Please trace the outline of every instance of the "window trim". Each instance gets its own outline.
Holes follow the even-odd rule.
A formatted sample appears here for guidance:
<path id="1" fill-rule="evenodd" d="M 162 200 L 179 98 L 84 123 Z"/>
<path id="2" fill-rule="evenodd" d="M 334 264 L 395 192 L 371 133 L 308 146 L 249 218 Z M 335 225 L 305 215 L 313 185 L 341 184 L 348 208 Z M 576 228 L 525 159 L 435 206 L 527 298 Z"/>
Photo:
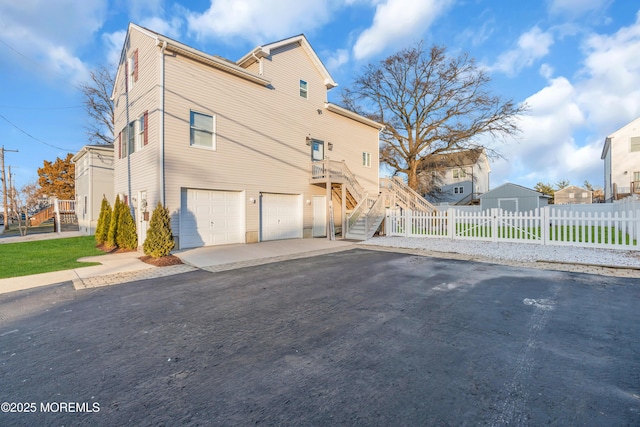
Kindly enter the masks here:
<path id="1" fill-rule="evenodd" d="M 371 168 L 371 153 L 369 152 L 363 152 L 362 163 L 362 164 L 364 167 Z"/>
<path id="2" fill-rule="evenodd" d="M 299 82 L 299 91 L 300 97 L 304 99 L 308 99 L 309 95 L 308 82 L 304 80 L 300 79 Z"/>
<path id="3" fill-rule="evenodd" d="M 189 114 L 190 116 L 190 126 L 189 147 L 214 151 L 216 151 L 217 147 L 216 134 L 216 115 L 212 114 L 208 114 L 193 110 L 190 110 Z M 193 133 L 194 129 L 196 131 L 210 133 L 211 135 L 211 146 L 207 146 L 194 143 Z M 211 119 L 212 127 L 210 132 L 208 129 L 201 129 L 194 126 L 194 115 L 198 115 L 206 117 Z"/>

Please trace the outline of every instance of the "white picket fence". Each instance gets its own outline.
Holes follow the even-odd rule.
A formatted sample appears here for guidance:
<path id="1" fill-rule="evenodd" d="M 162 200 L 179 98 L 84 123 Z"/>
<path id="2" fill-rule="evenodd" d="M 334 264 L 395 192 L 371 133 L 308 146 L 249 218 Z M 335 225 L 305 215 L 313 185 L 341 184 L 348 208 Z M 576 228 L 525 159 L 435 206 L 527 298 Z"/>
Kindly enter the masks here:
<path id="1" fill-rule="evenodd" d="M 640 240 L 640 205 L 632 205 L 629 209 L 610 211 L 594 211 L 558 209 L 550 206 L 529 212 L 508 212 L 498 209 L 473 212 L 450 208 L 446 211 L 435 212 L 431 214 L 389 209 L 385 220 L 385 233 L 390 236 L 419 237 L 439 237 L 497 242 L 503 241 L 550 245 L 558 245 L 615 249 L 639 250 Z"/>

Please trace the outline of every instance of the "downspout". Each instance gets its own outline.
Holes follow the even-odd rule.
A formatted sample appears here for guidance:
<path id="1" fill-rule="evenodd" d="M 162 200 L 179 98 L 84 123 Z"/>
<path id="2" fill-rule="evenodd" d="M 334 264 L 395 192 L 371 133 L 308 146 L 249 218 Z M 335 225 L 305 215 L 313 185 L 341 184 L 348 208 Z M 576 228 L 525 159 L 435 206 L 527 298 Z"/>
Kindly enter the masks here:
<path id="1" fill-rule="evenodd" d="M 164 156 L 165 158 L 164 145 L 164 110 L 165 106 L 164 104 L 165 78 L 164 74 L 165 62 L 165 51 L 167 46 L 167 42 L 166 40 L 162 42 L 160 68 L 160 98 L 159 102 L 160 106 L 159 125 L 159 158 L 160 168 L 159 166 L 160 173 L 159 177 L 160 191 L 160 203 L 165 207 L 165 173 L 164 169 L 165 165 Z"/>

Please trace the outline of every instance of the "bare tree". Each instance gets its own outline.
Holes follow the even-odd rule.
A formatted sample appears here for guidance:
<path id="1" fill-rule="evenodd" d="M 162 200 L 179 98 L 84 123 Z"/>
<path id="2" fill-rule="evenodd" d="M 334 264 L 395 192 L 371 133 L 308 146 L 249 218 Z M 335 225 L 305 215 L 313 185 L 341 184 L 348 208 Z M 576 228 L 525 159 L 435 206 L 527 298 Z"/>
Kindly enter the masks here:
<path id="1" fill-rule="evenodd" d="M 78 88 L 84 97 L 83 102 L 89 120 L 86 128 L 89 139 L 92 143 L 99 144 L 112 144 L 114 140 L 114 106 L 111 100 L 111 95 L 115 79 L 114 72 L 104 65 L 102 65 L 90 72 L 91 81 L 81 84 Z"/>
<path id="2" fill-rule="evenodd" d="M 427 51 L 422 43 L 418 43 L 415 47 L 403 50 L 383 60 L 377 65 L 369 64 L 355 80 L 352 87 L 343 91 L 343 103 L 346 107 L 381 123 L 386 127 L 381 133 L 380 160 L 398 172 L 406 174 L 408 185 L 414 189 L 419 187 L 418 174 L 422 163 L 431 156 L 448 151 L 481 147 L 477 137 L 487 134 L 504 137 L 518 134 L 517 118 L 527 107 L 493 95 L 489 91 L 490 77 L 466 54 L 448 58 L 445 47 L 433 46 Z M 484 147 L 488 155 L 499 154 L 488 147 Z"/>
<path id="3" fill-rule="evenodd" d="M 40 197 L 40 189 L 36 183 L 25 184 L 19 192 L 13 187 L 10 192 L 11 203 L 13 207 L 13 211 L 17 217 L 18 228 L 22 237 L 26 235 L 30 226 L 30 216 L 41 206 L 42 200 Z"/>

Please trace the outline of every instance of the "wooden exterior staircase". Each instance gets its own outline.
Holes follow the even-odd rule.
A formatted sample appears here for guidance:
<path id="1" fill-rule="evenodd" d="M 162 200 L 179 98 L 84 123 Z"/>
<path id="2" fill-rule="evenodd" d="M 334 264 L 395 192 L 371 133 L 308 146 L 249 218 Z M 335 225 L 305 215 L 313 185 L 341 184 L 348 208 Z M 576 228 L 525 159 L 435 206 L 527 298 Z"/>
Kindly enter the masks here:
<path id="1" fill-rule="evenodd" d="M 366 240 L 372 237 L 380 226 L 385 216 L 386 208 L 398 206 L 408 210 L 431 213 L 436 211 L 435 207 L 420 195 L 409 187 L 398 177 L 380 179 L 379 194 L 368 194 L 359 183 L 355 175 L 350 171 L 345 162 L 326 160 L 313 162 L 310 183 L 331 185 L 331 193 L 333 198 L 340 200 L 342 196 L 341 189 L 344 184 L 345 190 L 345 202 L 347 210 L 346 222 L 343 226 L 343 236 L 348 239 L 359 240 Z"/>

